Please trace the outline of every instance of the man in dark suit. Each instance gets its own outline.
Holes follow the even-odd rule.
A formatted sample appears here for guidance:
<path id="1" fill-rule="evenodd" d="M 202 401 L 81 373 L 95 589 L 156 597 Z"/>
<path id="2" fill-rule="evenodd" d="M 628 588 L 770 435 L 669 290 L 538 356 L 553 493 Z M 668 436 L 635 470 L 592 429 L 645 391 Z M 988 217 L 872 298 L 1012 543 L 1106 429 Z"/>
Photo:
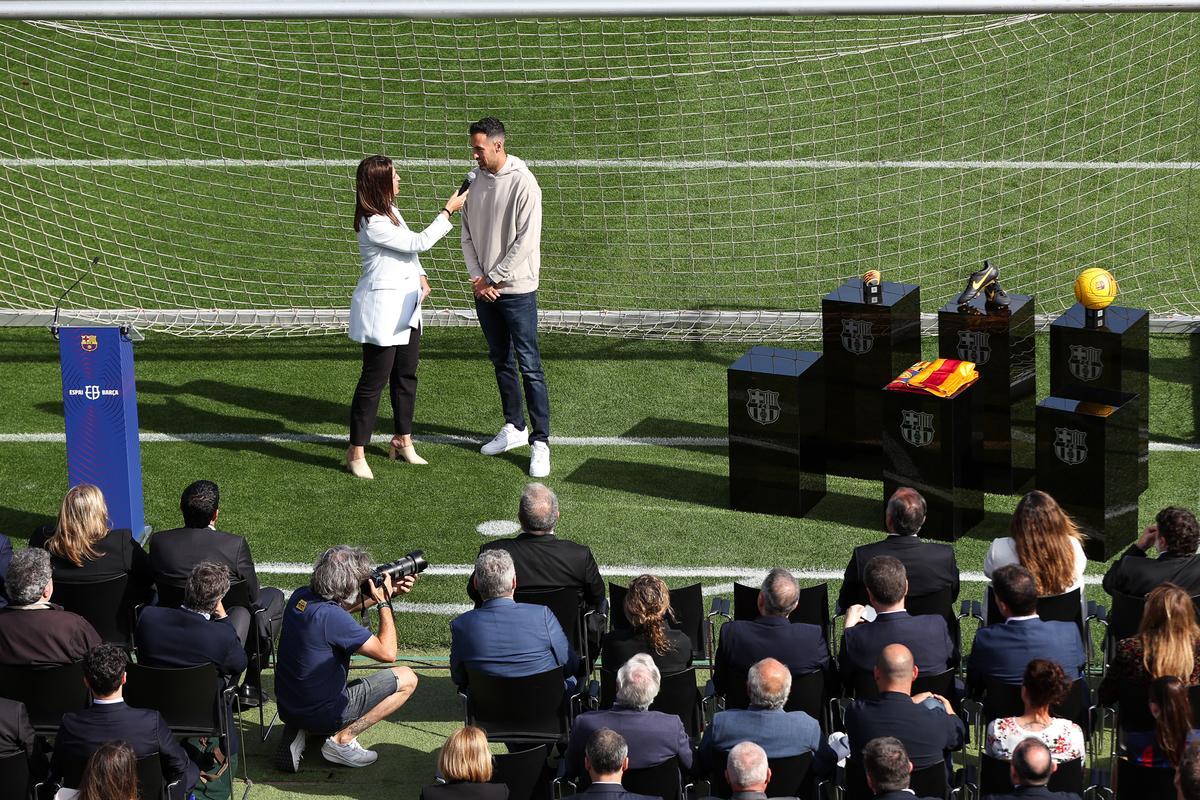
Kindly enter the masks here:
<path id="1" fill-rule="evenodd" d="M 180 797 L 186 797 L 199 779 L 199 769 L 188 758 L 157 711 L 131 708 L 124 703 L 122 696 L 128 658 L 122 647 L 111 644 L 102 644 L 88 652 L 84 660 L 85 681 L 93 696 L 93 705 L 88 709 L 64 714 L 56 738 L 50 769 L 52 776 L 65 779 L 68 787 L 75 788 L 88 758 L 100 745 L 113 740 L 123 740 L 130 745 L 138 758 L 158 753 L 165 783 L 180 781 Z"/>
<path id="2" fill-rule="evenodd" d="M 15 666 L 53 666 L 77 662 L 92 648 L 100 644 L 102 640 L 90 623 L 78 615 L 50 602 L 54 591 L 50 553 L 40 548 L 30 547 L 15 554 L 10 562 L 7 585 L 11 603 L 0 610 L 0 664 Z"/>
<path id="3" fill-rule="evenodd" d="M 886 506 L 885 525 L 888 535 L 883 540 L 855 548 L 846 569 L 837 605 L 844 612 L 853 605 L 864 605 L 869 602 L 864 577 L 866 565 L 874 556 L 885 555 L 897 558 L 904 564 L 909 583 L 909 596 L 920 597 L 950 588 L 952 602 L 958 600 L 960 585 L 960 576 L 952 545 L 920 541 L 918 535 L 926 519 L 926 504 L 924 499 L 914 488 L 902 487 L 895 491 Z"/>
<path id="4" fill-rule="evenodd" d="M 1079 795 L 1074 793 L 1050 791 L 1047 787 L 1048 783 L 1056 768 L 1049 749 L 1041 740 L 1031 737 L 1020 742 L 1014 749 L 1010 767 L 1010 776 L 1014 787 L 1012 793 L 987 795 L 984 800 L 1079 800 Z"/>
<path id="5" fill-rule="evenodd" d="M 580 661 L 551 610 L 541 605 L 515 603 L 513 597 L 517 584 L 513 560 L 505 549 L 483 551 L 476 560 L 472 581 L 483 601 L 482 605 L 455 618 L 451 623 L 450 674 L 459 690 L 467 689 L 469 667 L 497 677 L 520 677 L 541 674 L 557 667 L 565 668 L 567 692 L 575 689 Z"/>
<path id="6" fill-rule="evenodd" d="M 892 556 L 876 556 L 867 565 L 864 575 L 871 607 L 875 613 L 874 621 L 864 621 L 864 606 L 854 605 L 847 610 L 839 660 L 844 686 L 851 689 L 873 671 L 880 653 L 886 645 L 897 643 L 905 645 L 912 654 L 921 673 L 929 675 L 940 674 L 953 667 L 954 646 L 944 618 L 936 615 L 910 616 L 904 607 L 908 586 L 906 571 L 902 562 Z"/>
<path id="7" fill-rule="evenodd" d="M 914 793 L 909 790 L 910 778 L 913 767 L 903 743 L 897 737 L 885 736 L 870 740 L 863 748 L 862 761 L 868 785 L 872 793 L 873 800 L 915 800 Z"/>
<path id="8" fill-rule="evenodd" d="M 1122 594 L 1143 597 L 1163 582 L 1171 582 L 1186 590 L 1191 596 L 1200 595 L 1200 556 L 1196 556 L 1200 542 L 1200 526 L 1192 513 L 1183 508 L 1167 507 L 1157 513 L 1155 524 L 1147 527 L 1137 542 L 1130 546 L 1112 565 L 1103 577 L 1103 588 L 1110 595 Z M 1159 552 L 1158 559 L 1147 558 L 1147 551 L 1152 546 Z"/>
<path id="9" fill-rule="evenodd" d="M 824 633 L 819 626 L 805 623 L 791 623 L 788 618 L 799 602 L 799 588 L 794 577 L 786 569 L 776 568 L 770 571 L 762 584 L 757 601 L 759 616 L 753 620 L 731 621 L 721 627 L 713 676 L 714 685 L 718 692 L 725 694 L 734 683 L 743 684 L 751 666 L 764 658 L 773 658 L 783 663 L 794 676 L 829 669 L 830 663 L 828 647 Z"/>
<path id="10" fill-rule="evenodd" d="M 1037 614 L 1037 589 L 1032 575 L 1021 565 L 1008 565 L 993 573 L 993 593 L 1005 623 L 982 626 L 977 631 L 967 666 L 967 691 L 972 696 L 978 696 L 988 679 L 1014 685 L 1022 684 L 1025 667 L 1033 658 L 1045 658 L 1056 661 L 1063 669 L 1070 680 L 1075 681 L 1081 677 L 1086 656 L 1078 627 L 1070 622 L 1041 620 Z"/>
<path id="11" fill-rule="evenodd" d="M 591 735 L 587 742 L 585 750 L 585 766 L 592 783 L 581 795 L 602 798 L 606 800 L 662 800 L 650 796 L 627 792 L 622 785 L 622 774 L 629 768 L 628 747 L 621 735 L 609 729 L 600 729 Z"/>
<path id="12" fill-rule="evenodd" d="M 693 755 L 688 736 L 678 715 L 648 710 L 660 690 L 661 674 L 650 655 L 644 653 L 634 655 L 617 672 L 615 702 L 611 709 L 586 712 L 576 717 L 571 734 L 566 759 L 568 777 L 584 774 L 584 746 L 593 732 L 603 728 L 614 730 L 625 739 L 631 750 L 630 767 L 635 769 L 657 765 L 673 757 L 678 758 L 681 769 L 687 772 L 692 767 Z"/>
<path id="13" fill-rule="evenodd" d="M 869 741 L 884 736 L 894 736 L 902 742 L 910 759 L 917 769 L 942 762 L 947 752 L 960 749 L 964 743 L 965 727 L 961 719 L 956 716 L 948 699 L 928 692 L 911 696 L 912 684 L 918 673 L 911 652 L 903 644 L 894 644 L 886 646 L 879 656 L 875 669 L 875 679 L 879 694 L 877 698 L 855 700 L 846 710 L 845 721 L 851 755 L 862 755 Z"/>
<path id="14" fill-rule="evenodd" d="M 245 581 L 253 606 L 266 612 L 253 615 L 261 642 L 268 642 L 278 635 L 284 606 L 284 596 L 278 588 L 260 586 L 250 550 L 246 538 L 215 529 L 220 512 L 218 486 L 211 481 L 201 480 L 188 485 L 181 497 L 181 509 L 185 527 L 155 533 L 150 540 L 149 559 L 156 582 L 183 587 L 194 565 L 202 561 L 209 561 L 226 566 L 230 571 L 233 581 Z M 254 653 L 252 645 L 247 651 L 249 658 L 246 681 L 240 693 L 243 705 L 257 705 L 263 698 L 260 673 L 267 653 Z M 227 614 L 243 645 L 250 641 L 248 633 L 252 618 L 251 611 L 244 608 L 229 608 Z"/>

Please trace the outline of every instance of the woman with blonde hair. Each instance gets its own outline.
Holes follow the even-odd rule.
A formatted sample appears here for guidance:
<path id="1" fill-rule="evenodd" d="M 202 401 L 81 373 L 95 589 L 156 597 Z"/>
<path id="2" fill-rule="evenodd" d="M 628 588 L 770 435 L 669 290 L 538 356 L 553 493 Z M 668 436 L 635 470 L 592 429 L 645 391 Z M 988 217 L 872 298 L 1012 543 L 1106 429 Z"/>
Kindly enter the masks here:
<path id="1" fill-rule="evenodd" d="M 136 756 L 132 748 L 123 741 L 111 741 L 103 744 L 89 757 L 84 768 L 79 788 L 78 800 L 136 800 L 138 796 L 138 781 L 136 771 Z"/>
<path id="2" fill-rule="evenodd" d="M 985 558 L 984 573 L 990 579 L 996 569 L 1012 564 L 1020 564 L 1032 574 L 1040 597 L 1062 594 L 1083 586 L 1083 576 L 1088 562 L 1082 548 L 1082 536 L 1076 525 L 1053 498 L 1044 492 L 1035 490 L 1025 495 L 1019 502 L 1010 523 L 1010 536 L 994 540 Z"/>
<path id="3" fill-rule="evenodd" d="M 505 784 L 489 783 L 493 775 L 493 762 L 486 735 L 479 727 L 467 726 L 454 731 L 447 739 L 440 751 L 437 763 L 438 777 L 445 782 L 426 787 L 421 791 L 420 800 L 507 800 L 509 792 Z"/>
<path id="4" fill-rule="evenodd" d="M 622 606 L 631 627 L 626 629 L 615 628 L 604 635 L 601 647 L 601 659 L 606 669 L 617 670 L 636 653 L 645 653 L 651 656 L 661 674 L 665 676 L 687 669 L 692 663 L 692 642 L 684 632 L 668 627 L 675 619 L 670 603 L 669 589 L 661 579 L 652 575 L 644 574 L 632 580 Z"/>

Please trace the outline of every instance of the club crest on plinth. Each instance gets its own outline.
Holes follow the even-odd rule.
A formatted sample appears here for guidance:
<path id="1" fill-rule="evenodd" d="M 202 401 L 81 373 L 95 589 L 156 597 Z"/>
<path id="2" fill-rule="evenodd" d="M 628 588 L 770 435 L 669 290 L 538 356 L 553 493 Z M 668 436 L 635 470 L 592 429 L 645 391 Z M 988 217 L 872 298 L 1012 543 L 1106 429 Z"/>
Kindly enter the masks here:
<path id="1" fill-rule="evenodd" d="M 768 425 L 777 421 L 780 415 L 779 392 L 753 388 L 748 390 L 748 395 L 746 405 L 747 411 L 751 419 L 760 424 Z"/>
<path id="2" fill-rule="evenodd" d="M 85 385 L 84 397 L 89 400 L 96 400 L 100 398 L 101 394 L 100 387 L 97 385 Z"/>
<path id="3" fill-rule="evenodd" d="M 1103 366 L 1101 359 L 1101 349 L 1085 345 L 1069 345 L 1068 365 L 1070 373 L 1079 380 L 1086 381 L 1094 381 L 1101 377 Z"/>
<path id="4" fill-rule="evenodd" d="M 957 356 L 962 360 L 971 361 L 980 367 L 990 360 L 991 350 L 989 341 L 991 336 L 988 332 L 963 330 L 958 332 Z"/>
<path id="5" fill-rule="evenodd" d="M 844 319 L 842 322 L 841 341 L 845 350 L 856 355 L 862 355 L 868 353 L 873 347 L 872 323 L 864 320 Z"/>
<path id="6" fill-rule="evenodd" d="M 924 447 L 931 443 L 934 437 L 933 414 L 924 412 L 907 410 L 901 412 L 901 435 L 905 441 L 917 447 Z"/>
<path id="7" fill-rule="evenodd" d="M 1086 441 L 1087 432 L 1066 428 L 1055 428 L 1054 452 L 1057 458 L 1064 463 L 1072 466 L 1081 464 L 1086 460 L 1088 452 Z"/>

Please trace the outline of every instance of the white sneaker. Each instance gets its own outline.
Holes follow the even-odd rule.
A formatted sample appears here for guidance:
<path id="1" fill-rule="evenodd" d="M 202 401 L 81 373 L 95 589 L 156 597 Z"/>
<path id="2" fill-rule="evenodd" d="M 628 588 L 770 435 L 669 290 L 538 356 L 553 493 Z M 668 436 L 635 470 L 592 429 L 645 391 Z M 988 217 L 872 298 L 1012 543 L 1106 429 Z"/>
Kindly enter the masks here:
<path id="1" fill-rule="evenodd" d="M 527 428 L 519 430 L 509 423 L 504 426 L 492 440 L 481 447 L 480 452 L 486 455 L 496 455 L 528 444 L 529 433 Z"/>
<path id="2" fill-rule="evenodd" d="M 550 449 L 546 442 L 538 441 L 531 444 L 531 454 L 529 470 L 529 476 L 537 478 L 542 478 L 550 475 Z"/>
<path id="3" fill-rule="evenodd" d="M 328 761 L 350 767 L 364 767 L 375 763 L 378 757 L 377 752 L 363 748 L 358 742 L 356 738 L 351 740 L 348 744 L 339 744 L 334 738 L 330 737 L 322 744 L 321 755 Z"/>
<path id="4" fill-rule="evenodd" d="M 299 766 L 305 749 L 307 734 L 305 730 L 285 725 L 281 734 L 281 739 L 275 754 L 275 767 L 281 771 L 295 773 L 299 772 Z"/>

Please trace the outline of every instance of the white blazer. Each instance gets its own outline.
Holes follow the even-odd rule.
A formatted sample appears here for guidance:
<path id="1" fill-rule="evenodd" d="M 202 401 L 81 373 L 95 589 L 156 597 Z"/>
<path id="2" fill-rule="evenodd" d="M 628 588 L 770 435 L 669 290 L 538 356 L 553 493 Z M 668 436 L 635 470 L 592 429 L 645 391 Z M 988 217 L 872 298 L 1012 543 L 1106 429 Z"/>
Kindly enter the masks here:
<path id="1" fill-rule="evenodd" d="M 420 279 L 425 273 L 420 265 L 418 254 L 428 250 L 452 228 L 450 221 L 440 213 L 424 231 L 416 234 L 408 228 L 393 206 L 400 225 L 393 224 L 385 215 L 371 215 L 360 227 L 357 237 L 362 263 L 362 274 L 352 294 L 348 337 L 355 341 L 381 346 L 402 345 L 409 343 L 411 329 L 419 326 L 421 319 L 418 304 L 421 290 Z"/>

